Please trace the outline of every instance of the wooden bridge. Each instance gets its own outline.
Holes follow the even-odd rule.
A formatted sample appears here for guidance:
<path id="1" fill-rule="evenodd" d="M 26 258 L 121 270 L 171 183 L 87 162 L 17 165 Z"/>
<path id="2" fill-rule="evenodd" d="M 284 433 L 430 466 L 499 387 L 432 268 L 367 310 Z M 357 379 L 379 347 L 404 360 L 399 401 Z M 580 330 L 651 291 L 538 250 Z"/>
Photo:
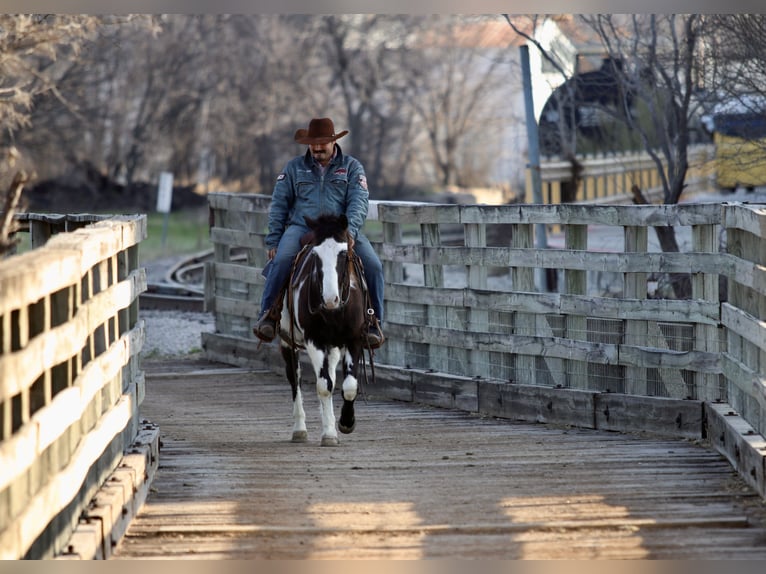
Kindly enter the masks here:
<path id="1" fill-rule="evenodd" d="M 366 397 L 357 402 L 357 429 L 350 435 L 342 435 L 340 448 L 320 448 L 318 404 L 312 384 L 304 382 L 309 443 L 290 443 L 292 424 L 289 384 L 269 368 L 239 369 L 203 361 L 145 362 L 147 393 L 141 415 L 159 423 L 163 435 L 159 469 L 146 502 L 115 551 L 115 559 L 393 559 L 766 559 L 766 507 L 759 496 L 739 478 L 724 457 L 697 441 L 525 423 L 385 399 L 376 384 L 365 385 Z"/>
<path id="2" fill-rule="evenodd" d="M 371 234 L 386 269 L 386 344 L 376 355 L 376 383 L 367 385 L 368 402 L 360 404 L 358 430 L 335 449 L 289 443 L 289 399 L 274 346 L 259 347 L 251 332 L 261 293 L 267 196 L 211 193 L 211 234 L 216 258 L 205 266 L 205 303 L 216 319 L 216 332 L 202 336 L 205 364 L 154 365 L 139 358 L 144 334 L 136 299 L 146 285 L 136 249 L 146 232 L 143 217 L 109 220 L 58 234 L 32 252 L 0 263 L 0 423 L 0 549 L 3 557 L 136 557 L 140 556 L 267 557 L 764 557 L 763 498 L 766 494 L 766 322 L 766 211 L 763 206 L 734 204 L 675 206 L 444 206 L 383 203 L 373 206 Z M 682 239 L 680 253 L 659 252 L 650 240 L 652 226 L 674 226 Z M 691 296 L 676 299 L 650 287 L 670 276 L 687 278 Z M 561 242 L 541 250 L 532 239 L 539 226 L 561 229 Z M 555 291 L 540 287 L 545 276 L 558 278 Z M 36 225 L 45 229 L 62 223 L 45 216 Z"/>

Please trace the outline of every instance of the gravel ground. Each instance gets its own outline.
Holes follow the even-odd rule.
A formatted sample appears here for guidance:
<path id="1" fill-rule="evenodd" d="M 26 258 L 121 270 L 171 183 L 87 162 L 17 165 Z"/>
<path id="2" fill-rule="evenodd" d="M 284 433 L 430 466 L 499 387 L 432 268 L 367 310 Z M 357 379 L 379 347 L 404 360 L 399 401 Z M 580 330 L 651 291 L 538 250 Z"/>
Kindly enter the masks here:
<path id="1" fill-rule="evenodd" d="M 214 316 L 209 313 L 178 311 L 141 310 L 138 317 L 145 321 L 145 341 L 141 356 L 152 358 L 185 356 L 201 352 L 201 332 L 214 332 Z"/>

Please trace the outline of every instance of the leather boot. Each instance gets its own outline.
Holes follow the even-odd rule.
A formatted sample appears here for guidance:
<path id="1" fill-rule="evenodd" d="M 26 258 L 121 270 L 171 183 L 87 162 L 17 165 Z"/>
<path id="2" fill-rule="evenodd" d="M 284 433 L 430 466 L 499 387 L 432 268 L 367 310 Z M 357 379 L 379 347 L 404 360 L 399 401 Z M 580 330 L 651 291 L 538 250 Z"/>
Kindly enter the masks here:
<path id="1" fill-rule="evenodd" d="M 253 333 L 260 339 L 266 342 L 269 342 L 273 340 L 276 334 L 276 321 L 268 311 L 264 313 L 253 328 Z"/>

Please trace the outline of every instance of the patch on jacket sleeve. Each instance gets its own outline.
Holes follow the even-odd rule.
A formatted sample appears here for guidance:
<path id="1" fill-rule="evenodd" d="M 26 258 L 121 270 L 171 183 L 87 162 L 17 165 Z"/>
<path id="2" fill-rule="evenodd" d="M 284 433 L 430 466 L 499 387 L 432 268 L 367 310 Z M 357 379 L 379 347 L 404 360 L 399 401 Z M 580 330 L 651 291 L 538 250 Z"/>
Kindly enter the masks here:
<path id="1" fill-rule="evenodd" d="M 362 175 L 360 175 L 359 178 L 359 185 L 360 185 L 362 189 L 367 190 L 367 181 L 366 176 Z"/>
<path id="2" fill-rule="evenodd" d="M 280 181 L 285 179 L 286 175 L 285 173 L 280 173 L 277 177 L 277 181 Z"/>

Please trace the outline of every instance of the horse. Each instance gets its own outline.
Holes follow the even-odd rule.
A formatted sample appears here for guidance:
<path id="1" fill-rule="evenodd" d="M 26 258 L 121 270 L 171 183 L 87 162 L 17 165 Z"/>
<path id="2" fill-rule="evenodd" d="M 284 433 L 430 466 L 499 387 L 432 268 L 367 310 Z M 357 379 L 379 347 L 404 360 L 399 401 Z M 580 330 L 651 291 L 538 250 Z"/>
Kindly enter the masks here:
<path id="1" fill-rule="evenodd" d="M 339 442 L 332 400 L 338 363 L 342 360 L 343 379 L 341 389 L 343 401 L 337 429 L 346 434 L 351 433 L 355 427 L 354 402 L 357 396 L 360 372 L 364 369 L 363 362 L 365 324 L 367 312 L 366 290 L 361 262 L 349 247 L 348 219 L 345 215 L 323 215 L 315 219 L 308 217 L 304 218 L 310 230 L 308 242 L 296 258 L 285 294 L 279 323 L 280 351 L 285 363 L 285 371 L 291 386 L 293 403 L 292 442 L 306 442 L 308 438 L 300 384 L 301 368 L 298 353 L 305 352 L 309 359 L 316 377 L 316 387 L 322 424 L 321 446 L 337 446 Z"/>

